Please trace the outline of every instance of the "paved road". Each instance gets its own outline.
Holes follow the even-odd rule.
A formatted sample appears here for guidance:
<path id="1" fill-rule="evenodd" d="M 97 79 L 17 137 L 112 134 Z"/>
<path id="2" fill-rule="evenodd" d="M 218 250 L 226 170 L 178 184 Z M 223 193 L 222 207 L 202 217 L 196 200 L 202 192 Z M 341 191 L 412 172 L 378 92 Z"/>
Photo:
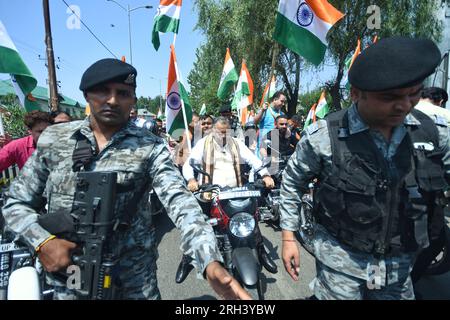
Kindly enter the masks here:
<path id="1" fill-rule="evenodd" d="M 175 275 L 181 256 L 181 252 L 179 248 L 179 234 L 170 220 L 164 215 L 158 215 L 156 223 L 160 226 L 158 236 L 160 240 L 158 266 L 158 277 L 161 294 L 163 299 L 178 300 L 198 299 L 203 300 L 217 299 L 215 294 L 206 281 L 197 279 L 195 269 L 182 284 L 175 284 Z M 266 239 L 265 245 L 270 251 L 272 257 L 278 265 L 278 274 L 271 274 L 264 270 L 264 281 L 266 285 L 263 289 L 265 292 L 265 298 L 272 300 L 283 300 L 304 299 L 313 295 L 308 285 L 315 276 L 314 258 L 304 250 L 301 251 L 301 278 L 298 282 L 294 282 L 285 271 L 280 257 L 281 251 L 281 231 L 275 229 L 267 224 L 261 223 L 260 226 L 262 232 Z M 450 299 L 450 272 L 444 275 L 435 277 L 427 277 L 423 279 L 418 283 L 418 287 L 424 299 Z"/>

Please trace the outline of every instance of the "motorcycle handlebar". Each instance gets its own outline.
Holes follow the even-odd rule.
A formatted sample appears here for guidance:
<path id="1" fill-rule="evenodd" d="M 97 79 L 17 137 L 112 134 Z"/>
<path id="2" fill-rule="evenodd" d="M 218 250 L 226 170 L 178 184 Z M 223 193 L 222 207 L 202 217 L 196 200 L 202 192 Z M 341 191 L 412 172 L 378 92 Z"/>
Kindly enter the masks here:
<path id="1" fill-rule="evenodd" d="M 266 188 L 266 186 L 264 180 L 260 179 L 258 179 L 254 182 L 254 186 L 257 188 L 262 189 Z"/>

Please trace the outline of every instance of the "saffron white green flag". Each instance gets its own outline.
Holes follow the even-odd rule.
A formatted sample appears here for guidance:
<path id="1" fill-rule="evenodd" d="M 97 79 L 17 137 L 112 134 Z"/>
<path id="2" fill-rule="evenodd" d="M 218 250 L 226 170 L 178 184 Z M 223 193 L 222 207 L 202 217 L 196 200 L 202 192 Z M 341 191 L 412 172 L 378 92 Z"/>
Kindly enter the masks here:
<path id="1" fill-rule="evenodd" d="M 276 79 L 274 74 L 272 77 L 272 78 L 269 83 L 268 82 L 264 90 L 262 98 L 260 102 L 260 107 L 262 107 L 265 102 L 269 102 L 270 98 L 272 98 L 276 91 Z"/>
<path id="2" fill-rule="evenodd" d="M 233 110 L 237 110 L 241 124 L 245 125 L 247 119 L 248 113 L 248 109 L 247 107 L 253 103 L 253 93 L 254 89 L 253 82 L 251 78 L 247 66 L 244 60 L 242 63 L 241 71 L 238 83 L 236 87 L 235 94 L 231 104 Z"/>
<path id="3" fill-rule="evenodd" d="M 315 108 L 315 116 L 319 118 L 324 118 L 329 112 L 329 107 L 326 100 L 326 93 L 327 92 L 323 91 Z"/>
<path id="4" fill-rule="evenodd" d="M 157 13 L 154 19 L 154 23 L 152 35 L 152 42 L 155 50 L 159 50 L 160 43 L 159 34 L 162 33 L 172 32 L 176 34 L 178 33 L 182 0 L 160 0 L 160 2 Z"/>
<path id="5" fill-rule="evenodd" d="M 171 45 L 171 52 L 169 64 L 168 80 L 168 84 L 166 100 L 166 108 L 165 112 L 166 120 L 166 125 L 167 131 L 172 137 L 177 138 L 183 134 L 184 130 L 179 129 L 186 129 L 186 125 L 190 123 L 192 119 L 192 111 L 187 92 L 182 84 L 178 70 L 175 52 L 173 45 Z"/>
<path id="6" fill-rule="evenodd" d="M 219 99 L 224 100 L 228 97 L 230 89 L 238 80 L 239 76 L 236 70 L 230 54 L 229 48 L 227 48 L 224 65 L 223 71 L 221 77 L 217 95 Z"/>
<path id="7" fill-rule="evenodd" d="M 315 111 L 316 109 L 317 104 L 315 103 L 311 108 L 308 113 L 307 118 L 305 120 L 304 126 L 303 130 L 307 128 L 310 124 L 316 121 Z"/>
<path id="8" fill-rule="evenodd" d="M 10 74 L 13 86 L 15 89 L 18 97 L 23 107 L 28 111 L 39 109 L 37 104 L 28 98 L 31 92 L 37 86 L 37 81 L 20 56 L 17 49 L 8 34 L 2 22 L 0 20 L 0 73 L 5 73 Z"/>
<path id="9" fill-rule="evenodd" d="M 344 15 L 325 0 L 280 0 L 278 10 L 274 35 L 274 39 L 286 47 L 308 60 L 315 65 L 319 65 L 322 61 L 328 44 L 326 38 L 328 32 L 334 24 L 344 16 Z"/>
<path id="10" fill-rule="evenodd" d="M 361 52 L 361 43 L 359 39 L 358 38 L 357 46 L 353 55 L 346 60 L 345 65 L 345 74 L 342 81 L 347 89 L 350 89 L 350 84 L 348 80 L 348 75 L 351 67 L 353 63 L 357 57 Z"/>

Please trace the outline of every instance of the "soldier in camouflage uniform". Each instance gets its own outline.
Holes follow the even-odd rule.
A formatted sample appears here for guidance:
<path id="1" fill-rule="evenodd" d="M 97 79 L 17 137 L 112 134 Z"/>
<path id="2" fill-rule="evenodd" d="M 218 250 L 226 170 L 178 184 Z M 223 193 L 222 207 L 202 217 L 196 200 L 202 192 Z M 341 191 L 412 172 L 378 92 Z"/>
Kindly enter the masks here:
<path id="1" fill-rule="evenodd" d="M 286 270 L 295 281 L 299 278 L 299 250 L 295 241 L 294 232 L 299 229 L 299 209 L 302 195 L 308 190 L 308 183 L 315 178 L 319 179 L 314 195 L 315 204 L 313 213 L 316 220 L 313 241 L 317 275 L 310 285 L 317 299 L 415 299 L 410 274 L 417 253 L 428 244 L 428 224 L 431 218 L 443 222 L 442 193 L 447 187 L 450 165 L 449 129 L 445 120 L 437 117 L 430 118 L 413 108 L 419 100 L 424 79 L 434 72 L 440 60 L 440 53 L 433 41 L 396 37 L 382 40 L 362 52 L 353 65 L 349 77 L 352 86 L 351 96 L 354 103 L 349 109 L 336 112 L 308 127 L 289 162 L 284 174 L 281 190 L 282 257 Z"/>
<path id="2" fill-rule="evenodd" d="M 66 267 L 71 263 L 70 252 L 77 246 L 73 242 L 53 236 L 37 222 L 39 213 L 44 204 L 44 197 L 48 199 L 48 216 L 58 212 L 70 214 L 73 202 L 77 173 L 72 171 L 73 161 L 71 157 L 80 138 L 90 141 L 91 160 L 83 166 L 86 171 L 117 171 L 118 192 L 115 207 L 115 214 L 121 217 L 129 213 L 130 208 L 135 208 L 127 230 L 118 229 L 112 236 L 111 243 L 119 253 L 119 278 L 121 285 L 120 299 L 160 299 L 156 276 L 157 246 L 155 236 L 155 228 L 149 208 L 148 193 L 153 187 L 175 225 L 181 230 L 181 250 L 194 258 L 194 263 L 200 275 L 205 275 L 213 288 L 221 297 L 234 299 L 250 297 L 221 266 L 222 258 L 218 249 L 212 228 L 205 220 L 195 198 L 186 188 L 183 179 L 173 165 L 168 151 L 161 139 L 139 128 L 129 120 L 129 113 L 136 100 L 135 92 L 137 71 L 130 65 L 116 59 L 103 59 L 93 64 L 83 75 L 80 86 L 91 109 L 91 114 L 86 120 L 51 126 L 41 136 L 36 151 L 27 163 L 20 175 L 11 186 L 3 212 L 8 228 L 22 236 L 32 249 L 36 251 L 42 264 L 47 271 L 50 283 L 55 285 L 55 299 L 73 299 L 75 294 L 51 274 Z M 144 196 L 136 200 L 134 195 L 139 192 Z"/>

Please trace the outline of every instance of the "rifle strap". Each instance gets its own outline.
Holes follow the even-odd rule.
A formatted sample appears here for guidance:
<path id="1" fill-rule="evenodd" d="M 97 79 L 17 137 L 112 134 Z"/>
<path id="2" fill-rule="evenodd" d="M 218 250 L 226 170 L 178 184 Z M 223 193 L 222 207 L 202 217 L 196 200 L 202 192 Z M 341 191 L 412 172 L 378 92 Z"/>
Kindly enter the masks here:
<path id="1" fill-rule="evenodd" d="M 94 156 L 94 152 L 93 152 L 91 143 L 85 136 L 78 132 L 76 146 L 73 152 L 72 156 L 73 164 L 72 168 L 73 172 L 79 172 L 83 166 L 84 170 L 91 162 Z"/>

